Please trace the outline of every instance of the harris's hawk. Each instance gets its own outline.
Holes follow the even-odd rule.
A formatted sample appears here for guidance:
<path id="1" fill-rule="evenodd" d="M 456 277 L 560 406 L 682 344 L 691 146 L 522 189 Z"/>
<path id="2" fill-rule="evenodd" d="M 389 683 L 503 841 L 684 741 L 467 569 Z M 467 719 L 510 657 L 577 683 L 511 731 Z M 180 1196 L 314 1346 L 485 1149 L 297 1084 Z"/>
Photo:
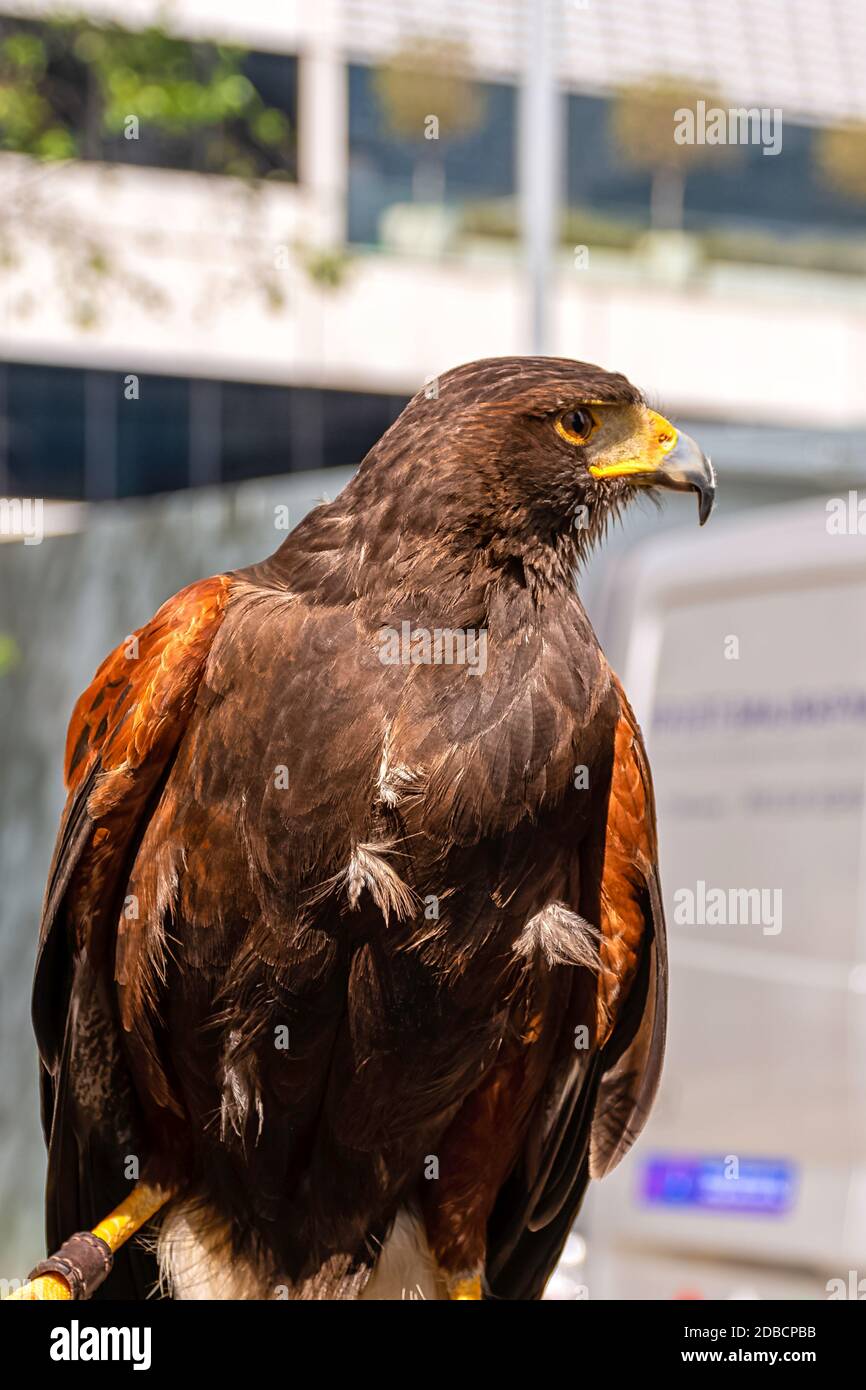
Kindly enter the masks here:
<path id="1" fill-rule="evenodd" d="M 501 358 L 459 366 L 412 400 L 336 500 L 313 510 L 267 561 L 187 587 L 108 657 L 77 704 L 67 737 L 67 800 L 46 893 L 34 997 L 49 1155 L 48 1237 L 51 1247 L 100 1219 L 140 1175 L 173 1190 L 156 1241 L 163 1288 L 178 1298 L 540 1298 L 591 1178 L 610 1171 L 642 1128 L 658 1084 L 665 1034 L 666 964 L 651 780 L 639 728 L 575 592 L 574 571 L 612 518 L 642 489 L 695 489 L 703 522 L 713 502 L 713 469 L 695 444 L 652 410 L 624 376 L 566 359 Z M 122 1252 L 104 1294 L 144 1298 L 156 1283 L 156 1257 L 140 1245 Z"/>

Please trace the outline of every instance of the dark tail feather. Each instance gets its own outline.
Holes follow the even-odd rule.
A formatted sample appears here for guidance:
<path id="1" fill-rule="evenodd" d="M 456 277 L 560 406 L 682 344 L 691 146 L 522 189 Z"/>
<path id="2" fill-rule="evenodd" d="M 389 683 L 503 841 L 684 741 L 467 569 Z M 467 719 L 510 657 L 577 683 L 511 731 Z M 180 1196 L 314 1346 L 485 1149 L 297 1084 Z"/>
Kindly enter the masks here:
<path id="1" fill-rule="evenodd" d="M 112 1025 L 92 994 L 86 1001 L 78 994 L 69 1010 L 66 1032 L 56 1075 L 52 1077 L 43 1066 L 41 1078 L 43 1123 L 49 1148 L 46 1196 L 46 1230 L 48 1253 L 54 1253 L 73 1233 L 91 1229 L 129 1195 L 134 1182 L 124 1171 L 129 1157 L 143 1152 L 135 1145 L 132 1089 Z M 158 1281 L 156 1258 L 138 1237 L 117 1252 L 112 1272 L 93 1297 L 111 1300 L 143 1300 L 151 1295 Z"/>
<path id="2" fill-rule="evenodd" d="M 501 1190 L 488 1227 L 488 1255 L 486 1273 L 487 1296 L 492 1299 L 538 1300 L 556 1264 L 583 1201 L 589 1180 L 589 1149 L 592 1113 L 598 1089 L 600 1070 L 599 1054 L 594 1055 L 584 1075 L 575 1080 L 573 1094 L 564 1107 L 549 1137 L 539 1175 L 529 1186 L 520 1163 Z"/>
<path id="3" fill-rule="evenodd" d="M 582 1202 L 589 1182 L 588 1161 L 586 1157 L 573 1177 L 567 1203 L 561 1206 L 557 1216 L 544 1227 L 537 1230 L 525 1229 L 511 1253 L 498 1268 L 494 1278 L 488 1278 L 485 1296 L 487 1300 L 533 1301 L 541 1298 L 551 1273 L 557 1264 Z"/>

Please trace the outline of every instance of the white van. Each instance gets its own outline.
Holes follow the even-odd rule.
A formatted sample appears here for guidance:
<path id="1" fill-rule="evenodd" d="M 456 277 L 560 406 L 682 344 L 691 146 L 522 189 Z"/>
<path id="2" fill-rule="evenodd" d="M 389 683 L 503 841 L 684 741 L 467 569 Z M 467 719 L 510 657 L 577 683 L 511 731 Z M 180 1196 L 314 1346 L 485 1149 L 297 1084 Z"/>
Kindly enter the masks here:
<path id="1" fill-rule="evenodd" d="M 612 652 L 645 734 L 656 786 L 663 886 L 670 945 L 670 1031 L 665 1070 L 656 1108 L 637 1146 L 614 1174 L 594 1189 L 578 1227 L 589 1239 L 585 1265 L 581 1238 L 573 1238 L 548 1296 L 606 1298 L 866 1297 L 866 492 L 752 513 L 690 533 L 676 531 L 637 547 L 610 585 L 602 624 Z"/>

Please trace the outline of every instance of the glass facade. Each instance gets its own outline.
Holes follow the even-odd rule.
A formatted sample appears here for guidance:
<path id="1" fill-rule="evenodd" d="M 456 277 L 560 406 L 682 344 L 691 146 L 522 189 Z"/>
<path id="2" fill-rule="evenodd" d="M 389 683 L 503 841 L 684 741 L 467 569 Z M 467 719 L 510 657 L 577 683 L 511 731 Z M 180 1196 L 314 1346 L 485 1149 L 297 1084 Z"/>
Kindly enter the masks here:
<path id="1" fill-rule="evenodd" d="M 390 205 L 413 201 L 413 184 L 422 161 L 435 155 L 440 167 L 442 193 L 447 203 L 510 196 L 516 185 L 516 89 L 506 84 L 479 83 L 481 118 L 477 128 L 457 138 L 411 142 L 391 134 L 375 90 L 375 69 L 351 64 L 348 70 L 349 96 L 349 241 L 375 245 L 380 239 L 381 215 Z"/>
<path id="2" fill-rule="evenodd" d="M 0 365 L 0 494 L 86 500 L 145 495 L 210 483 L 229 482 L 301 470 L 357 465 L 401 411 L 407 399 L 381 394 L 144 375 L 12 363 Z"/>
<path id="3" fill-rule="evenodd" d="M 687 174 L 684 192 L 684 225 L 694 230 L 737 225 L 753 230 L 796 233 L 866 229 L 866 201 L 849 200 L 834 192 L 821 177 L 816 160 L 817 130 L 784 118 L 782 155 L 765 155 L 760 145 L 738 145 L 730 158 L 715 161 L 713 167 L 697 167 Z M 646 225 L 649 221 L 651 181 L 648 174 L 631 167 L 614 139 L 611 128 L 611 102 L 609 98 L 572 94 L 567 97 L 567 200 L 570 206 L 584 207 Z"/>
<path id="4" fill-rule="evenodd" d="M 866 201 L 840 195 L 822 178 L 815 153 L 819 131 L 784 118 L 783 157 L 766 155 L 758 144 L 738 146 L 734 156 L 688 172 L 684 193 L 684 226 L 696 231 L 727 227 L 774 234 L 860 233 L 866 226 Z M 350 158 L 348 232 L 351 242 L 375 245 L 381 241 L 383 213 L 393 204 L 413 201 L 413 175 L 424 153 L 422 141 L 412 144 L 393 135 L 376 96 L 375 68 L 352 64 L 349 69 L 349 142 Z M 567 205 L 642 228 L 650 222 L 651 182 L 649 174 L 631 166 L 613 136 L 610 97 L 571 93 L 566 96 L 565 184 Z M 518 189 L 517 144 L 518 89 L 512 85 L 481 83 L 484 115 L 478 129 L 463 138 L 441 141 L 437 150 L 442 170 L 441 191 L 444 202 L 453 208 L 513 202 Z M 488 226 L 516 229 L 516 205 L 498 218 L 468 211 L 464 222 L 469 231 Z"/>

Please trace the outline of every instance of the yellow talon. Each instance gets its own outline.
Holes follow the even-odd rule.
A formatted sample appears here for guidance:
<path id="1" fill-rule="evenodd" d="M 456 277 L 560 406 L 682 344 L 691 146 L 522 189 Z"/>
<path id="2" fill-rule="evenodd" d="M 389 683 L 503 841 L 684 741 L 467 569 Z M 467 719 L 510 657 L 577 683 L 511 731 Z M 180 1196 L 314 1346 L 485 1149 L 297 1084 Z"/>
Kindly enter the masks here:
<path id="1" fill-rule="evenodd" d="M 139 1183 L 116 1209 L 93 1229 L 93 1234 L 102 1239 L 114 1253 L 139 1230 L 166 1202 L 171 1194 L 152 1187 L 144 1183 Z M 61 1275 L 52 1273 L 40 1276 L 4 1296 L 4 1300 L 31 1301 L 68 1301 L 73 1297 L 69 1285 Z"/>
<path id="2" fill-rule="evenodd" d="M 449 1297 L 451 1301 L 482 1301 L 481 1279 L 480 1275 L 458 1279 L 451 1287 Z"/>

